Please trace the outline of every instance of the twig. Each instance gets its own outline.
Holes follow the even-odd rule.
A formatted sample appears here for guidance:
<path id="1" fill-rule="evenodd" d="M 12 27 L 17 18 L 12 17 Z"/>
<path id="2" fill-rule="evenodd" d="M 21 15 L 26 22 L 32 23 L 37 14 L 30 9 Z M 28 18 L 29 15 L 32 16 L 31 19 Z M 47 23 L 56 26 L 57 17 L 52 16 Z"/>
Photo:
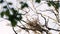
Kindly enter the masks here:
<path id="1" fill-rule="evenodd" d="M 12 28 L 15 33 L 15 34 L 19 34 L 14 30 L 14 27 L 12 27 Z"/>

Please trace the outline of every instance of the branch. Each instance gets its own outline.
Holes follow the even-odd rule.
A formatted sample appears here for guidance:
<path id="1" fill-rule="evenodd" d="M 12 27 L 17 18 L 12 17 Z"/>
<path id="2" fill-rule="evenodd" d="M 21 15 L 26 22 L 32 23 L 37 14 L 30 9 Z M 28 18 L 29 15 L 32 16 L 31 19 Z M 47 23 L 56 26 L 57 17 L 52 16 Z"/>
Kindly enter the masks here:
<path id="1" fill-rule="evenodd" d="M 12 28 L 15 33 L 15 34 L 19 34 L 14 30 L 14 27 L 12 27 Z"/>
<path id="2" fill-rule="evenodd" d="M 60 31 L 60 30 L 51 28 L 47 27 L 49 31 L 50 30 Z"/>
<path id="3" fill-rule="evenodd" d="M 17 25 L 18 27 L 25 30 L 25 29 L 29 30 L 33 30 L 35 29 L 31 29 L 19 26 L 20 25 Z"/>

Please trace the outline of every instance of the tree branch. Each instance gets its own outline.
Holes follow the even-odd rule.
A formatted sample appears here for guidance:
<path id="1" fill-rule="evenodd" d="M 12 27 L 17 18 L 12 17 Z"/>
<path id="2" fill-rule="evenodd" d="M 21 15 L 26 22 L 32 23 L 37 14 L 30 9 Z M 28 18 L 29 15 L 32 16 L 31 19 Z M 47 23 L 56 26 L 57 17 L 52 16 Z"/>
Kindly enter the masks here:
<path id="1" fill-rule="evenodd" d="M 12 28 L 15 33 L 15 34 L 19 34 L 14 30 L 14 27 L 12 27 Z"/>

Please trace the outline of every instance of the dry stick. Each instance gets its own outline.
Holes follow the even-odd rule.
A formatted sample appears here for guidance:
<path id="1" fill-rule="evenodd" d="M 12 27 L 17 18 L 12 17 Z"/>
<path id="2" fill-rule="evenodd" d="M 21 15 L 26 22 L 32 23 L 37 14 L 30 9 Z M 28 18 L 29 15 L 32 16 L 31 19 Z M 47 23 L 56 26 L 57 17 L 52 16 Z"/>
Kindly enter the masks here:
<path id="1" fill-rule="evenodd" d="M 20 22 L 22 21 L 18 21 L 24 26 L 22 27 L 26 27 Z"/>
<path id="2" fill-rule="evenodd" d="M 58 9 L 54 6 L 55 9 L 58 14 L 56 14 L 53 10 L 53 12 L 57 19 L 58 23 L 60 23 L 59 20 L 59 13 Z M 58 2 L 60 1 L 55 1 Z M 59 7 L 59 6 L 58 5 L 58 7 Z"/>
<path id="3" fill-rule="evenodd" d="M 46 21 L 46 18 L 41 14 L 40 15 L 44 18 L 45 22 L 45 25 L 44 25 L 47 29 L 48 21 Z M 49 30 L 44 31 L 47 33 L 45 34 L 48 34 Z"/>
<path id="4" fill-rule="evenodd" d="M 47 29 L 48 21 L 46 21 L 46 19 L 41 13 L 40 15 L 44 18 L 45 22 L 45 26 Z M 48 30 L 44 32 L 46 32 L 46 34 L 48 34 L 49 31 Z"/>
<path id="5" fill-rule="evenodd" d="M 26 26 L 21 23 L 22 19 L 20 22 L 23 26 L 24 28 L 27 28 L 25 27 Z M 24 29 L 28 32 L 29 32 L 27 29 Z"/>
<path id="6" fill-rule="evenodd" d="M 47 31 L 49 30 L 46 30 L 42 28 L 41 27 L 42 31 L 48 32 Z M 36 30 L 35 28 L 34 30 Z M 39 29 L 38 31 L 40 31 Z M 29 21 L 29 20 L 28 19 L 28 21 Z M 24 20 L 24 22 L 25 22 L 25 21 Z M 29 25 L 29 24 L 28 23 L 28 25 Z M 33 25 L 33 27 L 34 27 L 34 26 Z M 32 28 L 32 30 L 33 30 L 33 29 Z"/>
<path id="7" fill-rule="evenodd" d="M 27 12 L 23 10 L 21 10 L 27 13 L 23 14 L 20 15 L 25 15 L 29 12 Z M 20 10 L 22 9 L 17 8 Z"/>
<path id="8" fill-rule="evenodd" d="M 56 15 L 54 11 L 51 9 L 52 10 L 47 10 L 45 11 L 50 11 L 54 13 L 54 15 Z M 56 20 L 48 16 L 47 17 L 55 21 L 56 22 Z M 58 24 L 60 27 L 60 24 L 57 23 L 55 24 Z M 46 16 L 45 14 L 44 16 Z"/>
<path id="9" fill-rule="evenodd" d="M 59 23 L 59 12 L 57 12 L 58 14 L 56 14 L 53 10 L 54 15 L 55 15 L 58 22 Z M 59 10 L 54 9 L 57 11 Z"/>
<path id="10" fill-rule="evenodd" d="M 58 9 L 55 8 L 55 5 L 54 7 L 56 11 L 58 14 L 57 14 L 53 11 L 52 11 L 56 17 L 58 22 L 59 22 L 59 14 Z M 58 1 L 53 1 L 56 2 L 60 2 Z M 41 10 L 40 9 L 40 11 L 41 11 Z"/>
<path id="11" fill-rule="evenodd" d="M 17 24 L 18 27 L 25 30 L 25 29 L 30 30 L 36 30 L 34 29 L 30 28 L 32 29 L 22 27 L 18 25 Z M 43 29 L 43 31 L 48 31 L 44 29 Z"/>
<path id="12" fill-rule="evenodd" d="M 59 30 L 47 27 L 48 20 L 47 22 L 46 19 L 46 18 L 42 16 L 45 20 L 45 24 L 46 28 L 48 28 L 48 30 L 50 30 L 60 31 L 60 30 Z M 46 33 L 48 34 L 48 31 Z"/>
<path id="13" fill-rule="evenodd" d="M 25 27 L 20 27 L 22 26 L 17 25 L 18 27 L 25 30 L 29 33 L 30 32 L 27 30 L 31 30 L 33 29 L 29 29 Z"/>
<path id="14" fill-rule="evenodd" d="M 43 16 L 46 16 L 51 19 L 55 21 L 56 22 L 56 20 L 46 15 Z M 53 12 L 53 10 L 47 10 L 45 11 L 49 11 Z M 55 24 L 58 24 L 60 27 L 60 24 L 57 23 Z M 36 13 L 39 14 L 41 13 Z M 43 14 L 42 13 L 42 15 L 43 15 Z"/>
<path id="15" fill-rule="evenodd" d="M 15 34 L 19 34 L 14 30 L 14 27 L 12 27 L 12 28 L 15 33 Z"/>
<path id="16" fill-rule="evenodd" d="M 26 21 L 22 20 L 20 20 L 26 23 L 27 25 L 28 23 Z"/>
<path id="17" fill-rule="evenodd" d="M 49 11 L 53 12 L 53 10 L 51 9 L 50 10 L 43 10 L 43 11 L 42 10 L 39 10 L 39 11 L 42 11 L 42 12 Z M 56 22 L 56 20 L 46 15 L 43 16 L 45 16 L 53 20 Z M 40 13 L 37 13 L 37 14 L 40 14 Z M 43 15 L 43 14 L 42 14 Z"/>
<path id="18" fill-rule="evenodd" d="M 17 24 L 18 27 L 25 30 L 25 29 L 30 30 L 35 30 L 33 29 L 25 28 L 18 25 Z"/>
<path id="19" fill-rule="evenodd" d="M 42 16 L 41 13 L 40 14 L 45 20 L 45 24 L 46 28 L 48 28 L 48 29 L 46 32 L 48 34 L 47 31 L 48 33 L 48 30 L 51 30 L 60 31 L 60 30 L 59 30 L 47 27 L 48 20 L 47 22 L 45 18 L 45 17 Z"/>
<path id="20" fill-rule="evenodd" d="M 42 28 L 42 30 L 47 32 L 49 31 Z M 34 8 L 34 9 L 36 10 L 36 14 L 37 12 L 36 8 Z M 32 2 L 33 8 L 34 6 Z M 44 17 L 44 19 L 45 19 L 45 18 Z"/>
<path id="21" fill-rule="evenodd" d="M 30 24 L 23 20 L 21 21 L 25 22 L 27 25 L 32 26 Z M 28 20 L 30 23 L 32 22 Z M 33 25 L 33 27 L 34 27 L 34 26 Z"/>
<path id="22" fill-rule="evenodd" d="M 45 20 L 45 25 L 47 29 L 48 21 Z M 48 31 L 46 33 L 49 34 L 48 32 L 49 32 L 49 28 Z M 45 16 L 44 18 L 46 19 Z"/>
<path id="23" fill-rule="evenodd" d="M 48 30 L 46 30 L 42 28 L 41 27 L 42 31 L 48 32 Z M 31 30 L 37 30 L 35 29 L 28 29 Z M 40 31 L 39 29 L 38 31 Z M 24 20 L 24 22 L 25 22 L 25 21 Z"/>

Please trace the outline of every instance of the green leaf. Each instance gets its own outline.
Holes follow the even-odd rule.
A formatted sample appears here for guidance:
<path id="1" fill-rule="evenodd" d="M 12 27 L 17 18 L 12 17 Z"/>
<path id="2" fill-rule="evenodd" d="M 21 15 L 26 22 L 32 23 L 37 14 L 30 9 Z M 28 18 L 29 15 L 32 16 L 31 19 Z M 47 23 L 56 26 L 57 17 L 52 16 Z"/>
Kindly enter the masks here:
<path id="1" fill-rule="evenodd" d="M 17 23 L 14 19 L 11 23 L 14 28 L 17 24 Z"/>
<path id="2" fill-rule="evenodd" d="M 21 10 L 22 9 L 26 7 L 28 7 L 27 3 L 23 3 L 21 6 Z"/>
<path id="3" fill-rule="evenodd" d="M 1 17 L 3 17 L 5 13 L 6 12 L 1 12 Z"/>
<path id="4" fill-rule="evenodd" d="M 12 10 L 13 14 L 16 14 L 17 13 L 17 9 L 16 11 L 13 7 L 11 10 Z"/>
<path id="5" fill-rule="evenodd" d="M 54 6 L 55 5 L 54 1 L 49 1 L 50 4 Z"/>
<path id="6" fill-rule="evenodd" d="M 35 0 L 35 2 L 40 3 L 42 1 L 40 0 Z"/>
<path id="7" fill-rule="evenodd" d="M 7 9 L 5 13 L 6 16 L 9 16 L 10 14 L 9 9 Z"/>
<path id="8" fill-rule="evenodd" d="M 51 6 L 51 5 L 55 7 L 57 10 L 59 7 L 59 2 L 57 0 L 56 2 L 52 1 L 48 1 L 48 5 Z"/>
<path id="9" fill-rule="evenodd" d="M 11 23 L 12 27 L 15 27 L 17 24 L 17 22 L 13 16 L 14 15 L 9 15 L 9 18 L 8 19 Z"/>
<path id="10" fill-rule="evenodd" d="M 48 3 L 47 2 L 48 6 L 52 6 L 50 5 L 52 4 Z"/>
<path id="11" fill-rule="evenodd" d="M 18 11 L 13 8 L 12 9 L 13 15 L 12 16 L 12 20 L 13 18 L 16 19 L 18 21 L 20 21 L 22 18 L 21 14 L 18 14 Z M 17 16 L 18 16 L 18 17 L 17 18 Z"/>
<path id="12" fill-rule="evenodd" d="M 12 5 L 12 3 L 10 2 L 7 4 Z"/>
<path id="13" fill-rule="evenodd" d="M 7 8 L 7 6 L 2 7 L 5 8 Z"/>
<path id="14" fill-rule="evenodd" d="M 5 1 L 1 0 L 0 1 L 0 3 L 3 3 Z"/>
<path id="15" fill-rule="evenodd" d="M 54 8 L 58 9 L 59 7 L 59 3 L 58 1 L 55 5 L 57 6 Z"/>
<path id="16" fill-rule="evenodd" d="M 14 28 L 17 24 L 17 21 L 14 19 L 11 20 L 11 24 Z"/>
<path id="17" fill-rule="evenodd" d="M 56 4 L 55 8 L 58 9 L 60 7 Z"/>

